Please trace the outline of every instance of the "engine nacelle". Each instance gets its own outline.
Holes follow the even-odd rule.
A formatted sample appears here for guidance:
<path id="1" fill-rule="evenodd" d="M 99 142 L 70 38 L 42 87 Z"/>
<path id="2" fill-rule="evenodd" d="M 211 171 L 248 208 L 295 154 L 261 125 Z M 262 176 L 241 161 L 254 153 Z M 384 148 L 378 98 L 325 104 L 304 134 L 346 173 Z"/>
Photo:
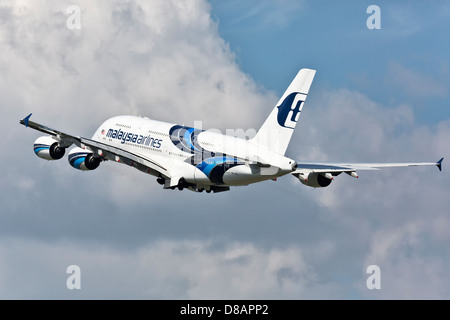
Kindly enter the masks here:
<path id="1" fill-rule="evenodd" d="M 325 187 L 329 186 L 331 183 L 333 179 L 330 173 L 326 174 L 328 173 L 322 174 L 324 173 L 317 173 L 308 171 L 306 172 L 302 172 L 294 175 L 297 176 L 301 183 L 307 186 L 316 188 Z"/>
<path id="2" fill-rule="evenodd" d="M 60 147 L 57 140 L 51 136 L 44 136 L 37 139 L 34 144 L 34 151 L 37 156 L 43 159 L 50 160 L 58 160 L 62 158 L 65 153 L 65 148 Z"/>
<path id="3" fill-rule="evenodd" d="M 85 171 L 91 170 L 95 170 L 100 164 L 102 158 L 95 157 L 91 151 L 77 147 L 73 149 L 69 152 L 68 160 L 71 166 L 77 169 Z"/>

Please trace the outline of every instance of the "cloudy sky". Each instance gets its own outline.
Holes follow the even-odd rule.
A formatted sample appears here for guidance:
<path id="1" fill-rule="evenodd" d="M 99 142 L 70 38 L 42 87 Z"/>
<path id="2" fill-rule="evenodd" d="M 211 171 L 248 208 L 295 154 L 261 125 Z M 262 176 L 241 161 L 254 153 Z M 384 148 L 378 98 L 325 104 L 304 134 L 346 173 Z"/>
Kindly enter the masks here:
<path id="1" fill-rule="evenodd" d="M 378 172 L 361 172 L 358 180 L 342 174 L 326 189 L 309 189 L 291 176 L 217 194 L 164 190 L 154 179 L 128 167 L 104 162 L 98 170 L 86 173 L 72 169 L 66 159 L 49 163 L 33 155 L 33 141 L 43 134 L 20 126 L 17 122 L 32 111 L 34 120 L 75 135 L 90 137 L 102 121 L 111 116 L 129 114 L 189 125 L 202 119 L 204 128 L 233 129 L 258 128 L 302 66 L 318 70 L 287 154 L 297 160 L 369 162 L 435 161 L 450 154 L 450 6 L 446 0 L 408 2 L 372 1 L 217 0 L 87 1 L 0 0 L 0 121 L 6 146 L 2 151 L 0 181 L 0 299 L 8 299 L 334 299 L 450 299 L 450 216 L 449 177 L 445 159 L 442 173 L 433 167 L 388 169 Z M 381 290 L 369 290 L 366 285 L 368 265 L 380 266 Z M 69 290 L 66 285 L 69 265 L 79 265 L 81 272 L 81 289 Z M 381 9 L 381 30 L 367 29 L 368 7 L 374 3 Z M 70 28 L 73 24 L 71 4 L 80 9 L 80 28 Z"/>

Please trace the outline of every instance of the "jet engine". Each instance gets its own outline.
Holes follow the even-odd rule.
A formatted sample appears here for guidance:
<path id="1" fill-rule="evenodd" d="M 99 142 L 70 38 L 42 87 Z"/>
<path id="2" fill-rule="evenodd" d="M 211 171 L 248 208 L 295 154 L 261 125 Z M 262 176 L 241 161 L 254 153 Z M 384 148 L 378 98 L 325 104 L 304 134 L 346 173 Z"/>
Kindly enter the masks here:
<path id="1" fill-rule="evenodd" d="M 333 179 L 333 177 L 331 173 L 319 173 L 308 171 L 304 171 L 306 172 L 296 173 L 295 176 L 297 176 L 301 183 L 307 186 L 316 188 L 325 187 L 329 186 L 331 183 Z"/>
<path id="2" fill-rule="evenodd" d="M 68 159 L 71 166 L 77 169 L 85 171 L 94 170 L 100 166 L 101 158 L 93 156 L 95 155 L 89 150 L 76 147 L 69 152 Z"/>
<path id="3" fill-rule="evenodd" d="M 60 147 L 57 140 L 51 136 L 44 136 L 38 138 L 34 143 L 34 151 L 37 156 L 43 159 L 50 160 L 59 160 L 64 156 L 65 152 L 65 148 Z"/>

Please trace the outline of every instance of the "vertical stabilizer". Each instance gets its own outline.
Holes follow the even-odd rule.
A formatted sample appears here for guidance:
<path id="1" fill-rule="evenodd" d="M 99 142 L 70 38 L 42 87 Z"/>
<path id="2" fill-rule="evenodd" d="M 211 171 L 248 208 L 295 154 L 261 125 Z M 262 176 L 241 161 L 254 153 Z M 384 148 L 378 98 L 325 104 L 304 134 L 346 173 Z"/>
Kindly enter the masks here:
<path id="1" fill-rule="evenodd" d="M 286 151 L 295 128 L 300 116 L 300 114 L 316 72 L 315 70 L 307 69 L 301 69 L 296 76 L 258 132 L 253 141 L 264 147 L 280 154 L 284 155 Z"/>

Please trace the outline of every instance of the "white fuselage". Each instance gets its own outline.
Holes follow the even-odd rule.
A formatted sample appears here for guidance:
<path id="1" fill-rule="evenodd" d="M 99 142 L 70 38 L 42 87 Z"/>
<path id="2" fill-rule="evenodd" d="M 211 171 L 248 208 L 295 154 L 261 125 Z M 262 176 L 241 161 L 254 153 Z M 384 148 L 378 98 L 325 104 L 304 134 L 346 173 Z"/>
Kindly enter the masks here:
<path id="1" fill-rule="evenodd" d="M 183 178 L 187 183 L 195 185 L 199 188 L 203 186 L 232 186 L 243 185 L 275 178 L 290 173 L 295 170 L 296 162 L 284 156 L 270 151 L 252 141 L 193 128 L 134 116 L 118 116 L 104 122 L 95 133 L 92 139 L 153 160 L 167 168 L 172 177 Z M 110 157 L 110 161 L 118 161 Z"/>

